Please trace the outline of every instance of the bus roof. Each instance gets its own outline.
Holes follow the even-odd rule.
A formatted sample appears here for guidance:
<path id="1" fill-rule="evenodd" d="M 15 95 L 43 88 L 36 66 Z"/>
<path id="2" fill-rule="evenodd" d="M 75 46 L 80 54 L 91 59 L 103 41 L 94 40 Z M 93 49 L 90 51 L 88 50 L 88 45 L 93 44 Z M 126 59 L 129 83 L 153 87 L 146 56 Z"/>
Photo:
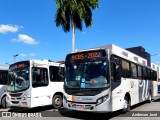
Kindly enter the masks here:
<path id="1" fill-rule="evenodd" d="M 7 64 L 0 64 L 0 70 L 8 70 L 9 69 L 9 65 Z"/>
<path id="2" fill-rule="evenodd" d="M 48 65 L 53 66 L 58 66 L 63 63 L 61 62 L 63 61 L 59 62 L 53 62 L 49 60 L 26 60 L 22 61 L 15 62 L 18 63 L 22 62 L 31 61 L 29 62 L 33 64 L 37 65 L 35 64 L 39 65 L 43 65 L 50 66 Z M 13 64 L 15 64 L 14 62 Z M 63 68 L 63 65 L 62 66 Z"/>
<path id="3" fill-rule="evenodd" d="M 147 66 L 147 60 L 129 51 L 113 44 L 107 44 L 109 45 L 100 46 L 92 48 L 81 50 L 76 52 L 81 52 L 91 50 L 98 50 L 103 49 L 111 51 L 111 53 L 126 59 L 132 61 L 136 63 L 143 64 L 141 65 Z"/>
<path id="4" fill-rule="evenodd" d="M 62 63 L 58 62 L 54 62 L 47 60 L 29 60 L 32 61 L 33 64 L 41 64 L 44 65 L 42 64 L 47 65 L 58 66 Z"/>

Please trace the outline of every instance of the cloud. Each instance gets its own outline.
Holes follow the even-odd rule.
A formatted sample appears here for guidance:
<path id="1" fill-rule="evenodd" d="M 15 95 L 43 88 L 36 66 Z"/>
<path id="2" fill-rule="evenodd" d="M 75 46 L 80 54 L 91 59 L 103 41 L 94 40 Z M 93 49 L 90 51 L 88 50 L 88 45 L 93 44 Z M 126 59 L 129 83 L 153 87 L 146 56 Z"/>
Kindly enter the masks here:
<path id="1" fill-rule="evenodd" d="M 22 57 L 32 56 L 33 57 L 37 55 L 35 53 L 25 54 L 23 53 L 18 55 Z"/>
<path id="2" fill-rule="evenodd" d="M 23 34 L 19 34 L 18 37 L 18 39 L 14 39 L 11 41 L 16 42 L 24 42 L 22 43 L 33 45 L 38 44 L 38 42 L 33 38 L 27 35 Z"/>
<path id="3" fill-rule="evenodd" d="M 5 34 L 10 32 L 13 33 L 17 32 L 20 28 L 23 28 L 23 26 L 11 25 L 7 25 L 1 24 L 0 27 L 0 33 Z"/>

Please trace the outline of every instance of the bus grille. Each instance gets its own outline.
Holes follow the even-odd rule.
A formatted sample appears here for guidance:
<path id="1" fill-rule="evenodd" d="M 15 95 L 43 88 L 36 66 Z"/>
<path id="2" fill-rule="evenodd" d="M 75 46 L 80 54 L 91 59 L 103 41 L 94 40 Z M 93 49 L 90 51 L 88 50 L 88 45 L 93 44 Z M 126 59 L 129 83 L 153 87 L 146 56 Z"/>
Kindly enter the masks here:
<path id="1" fill-rule="evenodd" d="M 10 101 L 14 104 L 18 104 L 20 102 L 18 101 Z"/>
<path id="2" fill-rule="evenodd" d="M 12 93 L 8 94 L 12 97 L 19 97 L 24 93 L 18 93 L 12 94 L 14 93 L 10 94 Z"/>

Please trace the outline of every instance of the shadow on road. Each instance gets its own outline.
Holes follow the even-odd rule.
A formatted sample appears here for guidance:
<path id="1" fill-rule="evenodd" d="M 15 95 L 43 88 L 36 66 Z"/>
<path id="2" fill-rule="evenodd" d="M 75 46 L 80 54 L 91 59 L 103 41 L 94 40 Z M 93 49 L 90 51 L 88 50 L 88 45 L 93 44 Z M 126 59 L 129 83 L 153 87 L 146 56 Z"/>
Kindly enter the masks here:
<path id="1" fill-rule="evenodd" d="M 53 107 L 51 106 L 40 107 L 29 109 L 9 109 L 10 112 L 25 113 L 35 113 L 40 112 L 45 117 L 66 117 L 78 119 L 93 120 L 102 119 L 100 120 L 105 120 L 110 119 L 114 117 L 120 117 L 127 116 L 131 116 L 132 112 L 135 112 L 133 111 L 132 110 L 145 104 L 147 103 L 145 102 L 141 102 L 143 103 L 140 103 L 131 107 L 131 112 L 130 112 L 123 114 L 121 111 L 121 110 L 113 112 L 107 113 L 95 113 L 87 112 L 77 111 L 67 110 L 62 108 L 58 110 L 57 109 L 53 109 Z M 160 102 L 160 98 L 153 100 L 153 102 Z"/>
<path id="2" fill-rule="evenodd" d="M 98 120 L 96 119 L 106 120 L 112 118 L 121 114 L 123 113 L 120 111 L 118 111 L 110 113 L 97 113 L 85 112 L 77 111 L 67 110 L 62 108 L 58 110 L 52 108 L 52 106 L 47 106 L 45 107 L 40 107 L 29 109 L 15 108 L 11 108 L 8 110 L 9 112 L 20 113 L 36 113 L 41 112 L 43 117 L 66 117 L 79 119 L 92 120 Z"/>
<path id="3" fill-rule="evenodd" d="M 13 107 L 15 108 L 11 108 L 7 111 L 10 112 L 16 112 L 19 113 L 17 112 L 22 113 L 28 113 L 41 112 L 47 110 L 53 109 L 53 107 L 51 106 L 45 106 L 41 107 L 29 108 L 17 108 Z"/>
<path id="4" fill-rule="evenodd" d="M 92 120 L 107 120 L 120 115 L 121 114 L 123 113 L 120 111 L 119 111 L 108 113 L 95 113 L 87 112 L 75 111 L 63 110 L 59 110 L 59 112 L 62 116 L 67 117 L 79 119 Z"/>
<path id="5" fill-rule="evenodd" d="M 160 102 L 160 98 L 157 99 L 152 101 L 153 102 Z"/>

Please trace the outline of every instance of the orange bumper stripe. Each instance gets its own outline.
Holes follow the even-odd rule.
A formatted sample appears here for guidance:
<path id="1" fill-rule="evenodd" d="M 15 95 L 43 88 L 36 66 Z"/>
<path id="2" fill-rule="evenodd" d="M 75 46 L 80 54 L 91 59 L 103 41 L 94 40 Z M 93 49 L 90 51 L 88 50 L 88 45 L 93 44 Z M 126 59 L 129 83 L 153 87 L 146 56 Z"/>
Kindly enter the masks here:
<path id="1" fill-rule="evenodd" d="M 72 101 L 74 101 L 74 96 L 72 96 Z"/>

